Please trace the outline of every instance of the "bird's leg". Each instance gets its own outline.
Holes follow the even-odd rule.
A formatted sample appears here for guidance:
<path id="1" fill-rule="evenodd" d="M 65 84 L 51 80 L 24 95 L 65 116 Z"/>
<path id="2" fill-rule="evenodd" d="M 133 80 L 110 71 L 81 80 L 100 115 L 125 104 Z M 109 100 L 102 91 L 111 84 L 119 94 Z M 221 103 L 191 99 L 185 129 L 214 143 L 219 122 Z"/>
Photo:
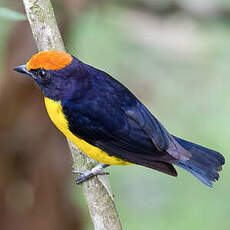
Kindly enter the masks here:
<path id="1" fill-rule="evenodd" d="M 104 169 L 110 165 L 104 164 L 99 164 L 97 165 L 93 168 L 90 170 L 88 170 L 84 172 L 76 170 L 73 170 L 72 172 L 77 174 L 81 174 L 82 175 L 78 177 L 76 181 L 76 184 L 80 184 L 87 180 L 88 179 L 94 176 L 99 175 L 103 175 L 108 174 L 106 175 L 110 174 L 104 171 Z"/>

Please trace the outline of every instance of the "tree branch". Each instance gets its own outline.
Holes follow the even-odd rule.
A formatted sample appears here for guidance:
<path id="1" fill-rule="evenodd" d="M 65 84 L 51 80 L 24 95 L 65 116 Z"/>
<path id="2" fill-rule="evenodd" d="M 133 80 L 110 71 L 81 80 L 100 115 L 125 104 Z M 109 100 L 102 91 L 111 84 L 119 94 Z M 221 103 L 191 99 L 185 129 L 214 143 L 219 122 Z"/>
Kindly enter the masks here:
<path id="1" fill-rule="evenodd" d="M 94 224 L 95 230 L 120 230 L 122 229 L 115 206 L 112 193 L 110 187 L 107 175 L 102 175 L 90 179 L 82 184 L 83 192 L 87 202 L 92 220 Z M 59 31 L 57 25 L 52 6 L 50 0 L 23 0 L 28 19 L 39 51 L 45 50 L 56 49 L 54 50 L 66 51 Z M 80 171 L 84 171 L 92 168 L 98 163 L 88 157 L 83 153 L 73 144 L 68 140 L 73 160 L 73 168 Z"/>

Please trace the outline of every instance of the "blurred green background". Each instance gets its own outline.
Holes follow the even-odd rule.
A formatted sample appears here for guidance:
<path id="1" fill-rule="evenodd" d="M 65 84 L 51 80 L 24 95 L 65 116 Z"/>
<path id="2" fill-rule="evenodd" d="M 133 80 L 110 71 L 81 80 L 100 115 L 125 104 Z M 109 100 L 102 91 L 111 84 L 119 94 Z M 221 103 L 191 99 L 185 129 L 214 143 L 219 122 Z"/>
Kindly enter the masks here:
<path id="1" fill-rule="evenodd" d="M 226 163 L 219 181 L 211 188 L 206 187 L 195 178 L 183 170 L 178 169 L 179 178 L 173 178 L 143 167 L 133 165 L 124 167 L 111 167 L 107 170 L 110 174 L 111 185 L 113 190 L 119 215 L 124 229 L 140 230 L 138 229 L 178 230 L 191 229 L 230 230 L 230 192 L 228 158 L 230 146 L 229 116 L 230 112 L 230 86 L 230 2 L 226 0 L 219 1 L 215 0 L 174 0 L 160 1 L 148 0 L 110 1 L 85 1 L 81 0 L 74 10 L 70 9 L 74 1 L 70 1 L 68 10 L 72 12 L 64 38 L 68 51 L 82 60 L 105 71 L 126 85 L 161 121 L 170 132 L 180 137 L 219 151 L 226 157 Z M 92 225 L 80 187 L 74 185 L 74 179 L 69 176 L 65 185 L 70 202 L 77 206 L 81 213 L 82 229 L 93 229 Z M 6 49 L 11 32 L 14 28 L 16 22 L 4 16 L 0 12 L 0 62 L 1 72 L 9 71 L 5 68 Z M 18 10 L 14 3 L 0 0 L 2 6 Z M 62 13 L 58 11 L 57 16 L 61 27 L 63 22 Z M 60 3 L 53 1 L 55 9 L 60 9 Z M 24 63 L 29 57 L 25 56 L 18 65 Z M 3 78 L 1 73 L 0 80 L 0 86 Z M 72 170 L 70 162 L 68 171 Z"/>

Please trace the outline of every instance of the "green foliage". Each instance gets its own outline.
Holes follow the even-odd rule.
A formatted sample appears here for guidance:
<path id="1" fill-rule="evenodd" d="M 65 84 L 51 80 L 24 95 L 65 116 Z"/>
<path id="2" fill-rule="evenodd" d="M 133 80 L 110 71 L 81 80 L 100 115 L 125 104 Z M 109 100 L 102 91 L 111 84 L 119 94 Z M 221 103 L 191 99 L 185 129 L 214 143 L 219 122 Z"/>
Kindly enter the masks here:
<path id="1" fill-rule="evenodd" d="M 17 21 L 25 20 L 26 18 L 26 16 L 16 11 L 12 10 L 8 8 L 2 7 L 0 7 L 0 20 L 4 20 Z"/>
<path id="2" fill-rule="evenodd" d="M 68 40 L 68 50 L 83 61 L 104 70 L 122 82 L 141 99 L 159 119 L 171 133 L 219 151 L 226 157 L 226 162 L 219 182 L 215 183 L 213 189 L 206 187 L 191 175 L 182 170 L 178 169 L 179 178 L 173 178 L 143 167 L 135 166 L 118 167 L 112 166 L 109 170 L 112 187 L 120 216 L 124 229 L 143 230 L 206 230 L 230 230 L 229 218 L 230 206 L 228 201 L 230 188 L 229 179 L 230 172 L 228 155 L 230 147 L 229 117 L 230 111 L 230 93 L 229 89 L 230 81 L 229 52 L 230 22 L 213 17 L 213 20 L 209 22 L 204 20 L 186 17 L 183 13 L 162 18 L 126 8 L 116 8 L 109 6 L 102 8 L 87 8 L 73 23 Z M 83 197 L 79 196 L 80 188 L 73 184 L 72 194 L 74 199 L 81 203 L 87 217 L 88 213 Z M 7 29 L 4 23 L 0 24 L 1 44 L 6 43 L 3 33 Z M 215 3 L 230 5 L 230 1 L 222 0 Z M 199 1 L 182 0 L 192 4 Z M 86 219 L 86 223 L 91 223 L 90 219 Z M 88 229 L 93 229 L 90 225 Z"/>
<path id="3" fill-rule="evenodd" d="M 228 128 L 230 109 L 229 102 L 229 58 L 229 39 L 230 33 L 228 21 L 216 21 L 211 23 L 197 20 L 180 15 L 162 19 L 141 14 L 137 12 L 122 8 L 107 7 L 102 9 L 93 8 L 86 12 L 82 17 L 78 18 L 71 31 L 69 49 L 73 55 L 80 57 L 85 62 L 104 70 L 128 86 L 150 109 L 172 133 L 221 152 L 228 158 L 230 133 Z M 228 202 L 228 192 L 230 188 L 228 181 L 230 171 L 226 164 L 221 173 L 220 181 L 214 184 L 214 189 L 207 188 L 191 175 L 182 170 L 178 169 L 179 178 L 173 178 L 143 167 L 135 166 L 118 167 L 113 166 L 109 169 L 111 182 L 123 228 L 135 230 L 143 229 L 148 230 L 184 230 L 202 229 L 217 230 L 230 230 L 228 216 L 230 209 Z M 88 229 L 92 229 L 91 225 Z"/>

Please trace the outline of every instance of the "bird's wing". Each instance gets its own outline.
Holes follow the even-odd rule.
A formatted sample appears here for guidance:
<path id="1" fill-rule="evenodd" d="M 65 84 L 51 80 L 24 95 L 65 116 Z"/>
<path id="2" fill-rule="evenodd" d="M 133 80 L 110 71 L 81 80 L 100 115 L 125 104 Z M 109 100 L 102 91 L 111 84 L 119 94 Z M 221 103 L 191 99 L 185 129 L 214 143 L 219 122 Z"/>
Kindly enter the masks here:
<path id="1" fill-rule="evenodd" d="M 63 111 L 69 122 L 69 127 L 72 133 L 91 144 L 100 148 L 110 155 L 115 156 L 129 162 L 139 164 L 165 172 L 171 175 L 176 175 L 174 168 L 169 164 L 179 160 L 188 160 L 191 154 L 181 146 L 177 142 L 153 116 L 136 98 L 129 90 L 117 81 L 101 71 L 95 70 L 91 79 L 93 85 L 92 89 L 88 90 L 84 97 L 80 99 L 76 99 L 74 95 L 63 104 Z"/>
<path id="2" fill-rule="evenodd" d="M 130 120 L 122 109 L 114 108 L 115 105 L 106 104 L 106 109 L 101 106 L 97 106 L 97 110 L 92 110 L 90 113 L 90 109 L 85 110 L 79 107 L 75 104 L 62 107 L 69 123 L 70 131 L 75 135 L 83 139 L 90 144 L 99 148 L 106 152 L 111 156 L 117 157 L 125 161 L 149 167 L 170 175 L 175 176 L 177 175 L 176 171 L 170 163 L 176 160 L 166 152 L 159 152 L 145 132 L 138 126 L 136 122 L 131 119 Z"/>
<path id="3" fill-rule="evenodd" d="M 191 156 L 191 154 L 179 144 L 176 140 L 164 127 L 149 111 L 144 105 L 139 102 L 138 102 L 136 106 L 134 107 L 128 108 L 125 110 L 126 116 L 127 114 L 128 119 L 131 119 L 136 122 L 138 126 L 142 129 L 151 140 L 155 147 L 161 152 L 165 151 L 178 160 L 188 160 Z"/>

